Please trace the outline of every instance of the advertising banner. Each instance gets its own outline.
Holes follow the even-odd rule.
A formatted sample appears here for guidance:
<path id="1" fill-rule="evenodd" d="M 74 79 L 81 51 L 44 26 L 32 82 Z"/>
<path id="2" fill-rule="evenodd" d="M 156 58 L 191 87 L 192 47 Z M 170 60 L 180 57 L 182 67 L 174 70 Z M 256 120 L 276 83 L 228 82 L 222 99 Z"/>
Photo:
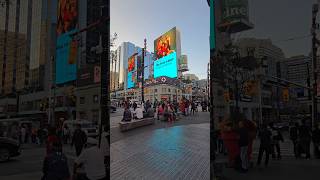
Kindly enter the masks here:
<path id="1" fill-rule="evenodd" d="M 168 55 L 172 53 L 177 51 L 176 32 L 176 27 L 173 28 L 158 38 L 154 41 L 154 50 L 156 58 L 157 59 L 159 59 Z"/>
<path id="2" fill-rule="evenodd" d="M 176 78 L 178 74 L 177 67 L 177 59 L 176 52 L 174 52 L 172 53 L 155 61 L 154 62 L 154 78 L 157 78 L 161 76 L 166 76 L 172 78 Z"/>
<path id="3" fill-rule="evenodd" d="M 146 81 L 145 82 L 145 87 L 156 85 L 163 84 L 171 85 L 176 86 L 180 84 L 180 81 L 176 78 L 171 78 L 164 76 L 160 76 L 162 77 L 159 77 L 155 79 L 150 79 Z"/>
<path id="4" fill-rule="evenodd" d="M 62 0 L 58 0 L 57 24 L 57 36 L 56 59 L 56 84 L 62 84 L 71 81 L 75 80 L 77 76 L 77 65 L 76 61 L 77 57 L 76 58 L 77 52 L 77 42 L 72 40 L 70 35 L 78 31 L 77 26 L 78 28 L 78 0 L 68 0 L 70 1 Z"/>
<path id="5" fill-rule="evenodd" d="M 248 0 L 223 0 L 221 5 L 222 11 L 221 22 L 219 25 L 220 30 L 224 32 L 224 31 L 228 30 L 230 33 L 234 33 L 239 32 L 253 28 L 253 23 L 252 25 L 249 21 L 249 15 Z"/>
<path id="6" fill-rule="evenodd" d="M 248 20 L 249 13 L 247 12 L 249 11 L 248 6 L 248 0 L 223 0 L 222 3 L 222 21 L 225 22 L 230 22 L 241 19 L 245 19 Z"/>
<path id="7" fill-rule="evenodd" d="M 127 87 L 129 89 L 134 88 L 136 83 L 136 72 L 128 72 Z"/>

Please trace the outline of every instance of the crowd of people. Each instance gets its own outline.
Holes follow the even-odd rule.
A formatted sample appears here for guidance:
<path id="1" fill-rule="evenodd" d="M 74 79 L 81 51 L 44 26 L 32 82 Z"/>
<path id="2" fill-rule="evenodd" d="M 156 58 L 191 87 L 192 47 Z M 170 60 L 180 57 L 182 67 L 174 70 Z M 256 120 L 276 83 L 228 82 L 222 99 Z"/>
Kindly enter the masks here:
<path id="1" fill-rule="evenodd" d="M 145 118 L 152 117 L 156 118 L 158 120 L 162 120 L 166 121 L 171 122 L 175 121 L 180 114 L 185 116 L 194 115 L 197 111 L 198 113 L 198 106 L 201 104 L 187 99 L 184 99 L 179 102 L 175 101 L 169 102 L 171 101 L 160 101 L 160 102 L 156 100 L 152 104 L 148 99 L 145 103 L 129 102 L 124 102 L 124 108 L 125 108 L 122 121 L 128 122 L 134 119 L 141 119 Z M 201 105 L 203 108 L 202 107 L 202 111 L 207 111 L 207 103 L 202 101 Z"/>
<path id="2" fill-rule="evenodd" d="M 244 173 L 248 172 L 250 166 L 253 166 L 252 159 L 253 142 L 257 137 L 259 140 L 259 147 L 256 166 L 260 167 L 264 155 L 265 157 L 264 164 L 267 168 L 270 158 L 280 160 L 282 159 L 281 150 L 281 144 L 284 140 L 283 131 L 275 127 L 274 123 L 272 122 L 268 124 L 262 124 L 261 127 L 257 128 L 254 122 L 243 118 L 239 122 L 237 126 L 233 126 L 231 121 L 220 121 L 218 130 L 216 132 L 216 144 L 215 149 L 216 153 L 224 154 L 229 156 L 229 165 Z M 289 135 L 293 145 L 293 150 L 295 158 L 301 158 L 304 153 L 306 159 L 310 159 L 311 156 L 310 149 L 311 142 L 313 142 L 314 152 L 315 158 L 320 158 L 320 124 L 312 130 L 307 124 L 305 120 L 301 120 L 301 125 L 297 123 L 289 129 Z M 240 119 L 243 116 L 239 116 Z"/>

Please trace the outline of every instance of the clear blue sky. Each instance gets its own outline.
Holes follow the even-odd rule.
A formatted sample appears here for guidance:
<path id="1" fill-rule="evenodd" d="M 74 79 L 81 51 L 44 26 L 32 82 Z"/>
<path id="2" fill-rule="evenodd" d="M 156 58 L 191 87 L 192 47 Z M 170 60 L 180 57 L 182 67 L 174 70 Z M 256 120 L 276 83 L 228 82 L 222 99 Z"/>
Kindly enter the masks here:
<path id="1" fill-rule="evenodd" d="M 209 7 L 206 0 L 123 0 L 111 0 L 111 33 L 117 32 L 118 36 L 116 43 L 118 45 L 122 42 L 128 41 L 142 47 L 144 38 L 147 38 L 147 48 L 149 51 L 153 51 L 153 42 L 158 37 L 175 26 L 181 31 L 181 44 L 182 54 L 186 54 L 188 57 L 189 73 L 194 73 L 200 78 L 206 78 L 207 66 L 210 54 L 209 49 Z"/>

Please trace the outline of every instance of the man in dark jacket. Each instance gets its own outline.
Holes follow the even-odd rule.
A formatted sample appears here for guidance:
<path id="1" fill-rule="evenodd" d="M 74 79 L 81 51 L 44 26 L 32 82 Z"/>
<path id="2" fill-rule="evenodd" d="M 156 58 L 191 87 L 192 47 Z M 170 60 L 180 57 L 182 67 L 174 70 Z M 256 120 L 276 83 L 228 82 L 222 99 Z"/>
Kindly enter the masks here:
<path id="1" fill-rule="evenodd" d="M 258 160 L 257 165 L 259 166 L 261 162 L 264 151 L 266 155 L 265 162 L 265 166 L 267 166 L 268 165 L 270 152 L 271 150 L 272 134 L 270 129 L 268 129 L 266 125 L 263 125 L 261 131 L 259 131 L 260 144 L 259 151 Z"/>
<path id="2" fill-rule="evenodd" d="M 312 135 L 311 134 L 311 130 L 306 124 L 306 120 L 304 120 L 306 119 L 302 120 L 302 124 L 299 129 L 299 139 L 300 143 L 299 143 L 302 148 L 306 154 L 306 159 L 310 159 L 310 147 Z"/>
<path id="3" fill-rule="evenodd" d="M 82 130 L 81 129 L 81 125 L 79 124 L 77 124 L 77 128 L 74 132 L 72 139 L 72 141 L 71 146 L 75 145 L 76 153 L 77 156 L 79 156 L 83 148 L 87 141 L 87 137 L 86 133 Z"/>
<path id="4" fill-rule="evenodd" d="M 299 124 L 297 123 L 295 123 L 295 126 L 291 127 L 290 130 L 290 138 L 293 143 L 295 157 L 297 158 L 298 156 L 297 146 L 298 144 L 298 134 Z"/>
<path id="5" fill-rule="evenodd" d="M 238 129 L 239 139 L 240 154 L 241 164 L 241 171 L 245 173 L 246 172 L 248 171 L 249 162 L 248 155 L 249 136 L 249 132 L 247 128 L 245 128 L 244 123 L 245 122 L 241 121 L 239 123 L 239 131 Z"/>

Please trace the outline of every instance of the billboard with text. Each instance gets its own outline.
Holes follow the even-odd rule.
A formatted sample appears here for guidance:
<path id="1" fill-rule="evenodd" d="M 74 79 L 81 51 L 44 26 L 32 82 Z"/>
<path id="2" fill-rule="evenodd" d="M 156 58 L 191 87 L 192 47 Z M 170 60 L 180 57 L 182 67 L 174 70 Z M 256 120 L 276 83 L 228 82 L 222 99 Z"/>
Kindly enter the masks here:
<path id="1" fill-rule="evenodd" d="M 154 78 L 157 78 L 161 76 L 167 76 L 165 77 L 175 78 L 178 76 L 177 61 L 177 57 L 176 52 L 174 52 L 170 54 L 155 61 L 154 62 Z"/>

